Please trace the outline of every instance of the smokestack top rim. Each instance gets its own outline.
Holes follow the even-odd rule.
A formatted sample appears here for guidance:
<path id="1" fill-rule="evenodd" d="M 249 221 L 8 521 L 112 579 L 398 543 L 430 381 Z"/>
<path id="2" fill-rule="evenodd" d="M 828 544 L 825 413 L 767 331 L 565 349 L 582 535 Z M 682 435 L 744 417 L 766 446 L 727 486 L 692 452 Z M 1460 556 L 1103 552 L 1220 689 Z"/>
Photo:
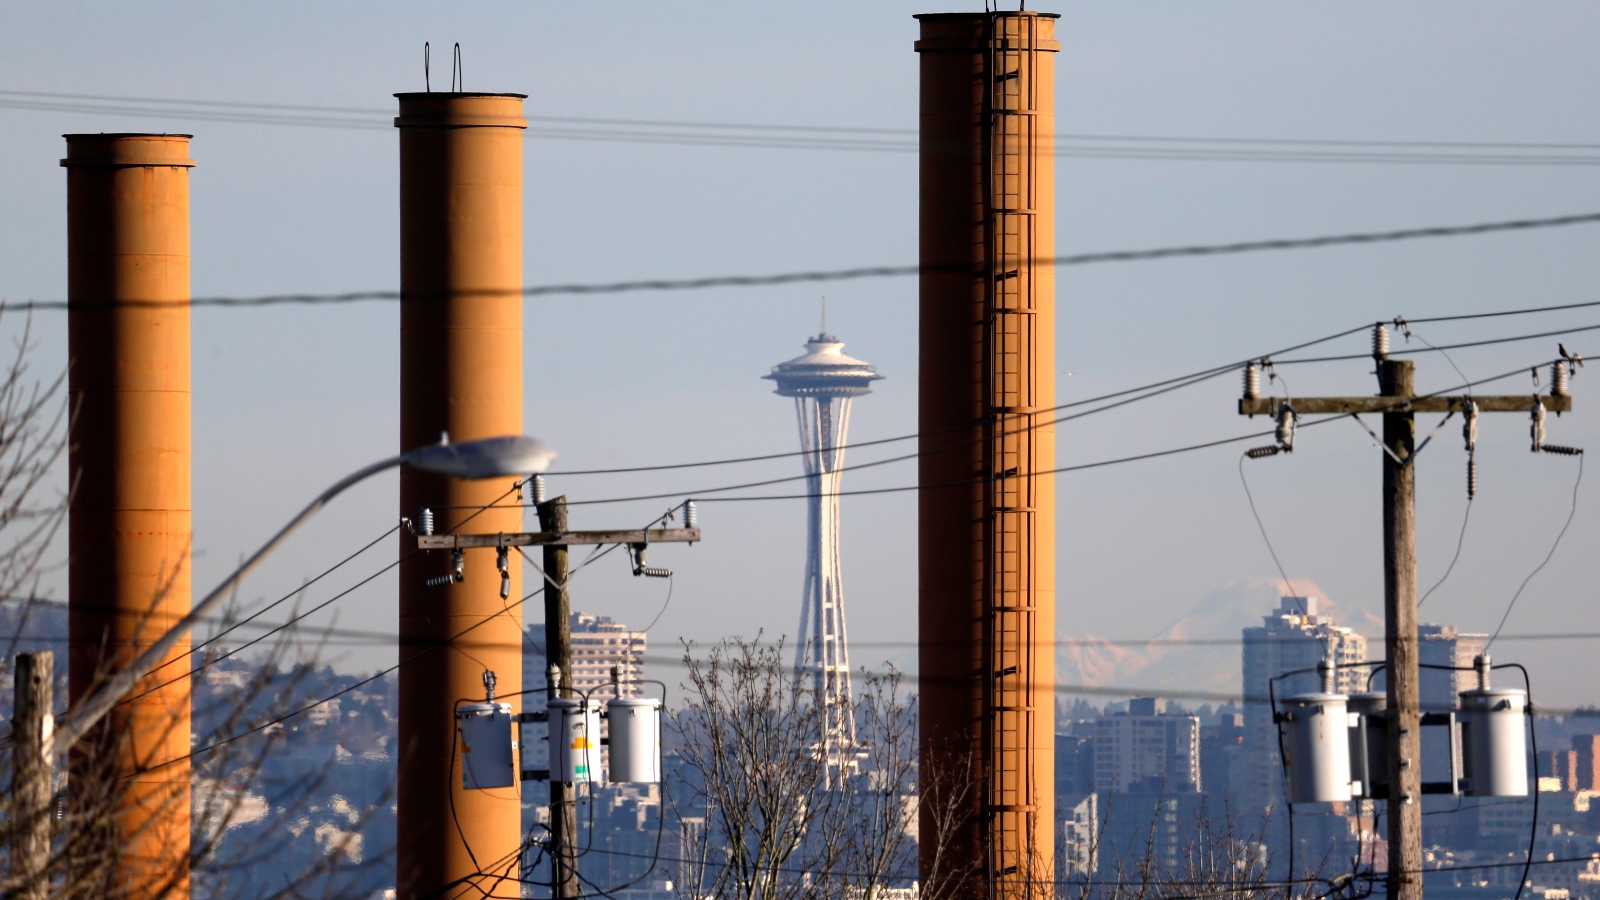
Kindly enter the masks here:
<path id="1" fill-rule="evenodd" d="M 1015 18 L 1034 17 L 1054 19 L 1060 19 L 1062 14 L 1046 12 L 1023 10 L 1009 10 L 1007 11 L 981 12 L 959 12 L 914 14 L 913 18 L 919 20 L 933 20 L 956 21 L 964 20 L 975 21 L 990 17 L 1001 18 Z"/>
<path id="2" fill-rule="evenodd" d="M 395 94 L 398 99 L 399 114 L 394 120 L 395 128 L 429 130 L 465 128 L 501 128 L 526 129 L 528 121 L 522 114 L 523 102 L 529 95 L 517 93 L 462 92 L 404 92 Z"/>
<path id="3" fill-rule="evenodd" d="M 86 133 L 82 134 L 64 134 L 67 144 L 66 157 L 59 161 L 63 168 L 125 168 L 143 167 L 190 168 L 196 165 L 195 160 L 189 157 L 191 135 L 170 133 Z"/>
<path id="4" fill-rule="evenodd" d="M 457 92 L 441 91 L 437 92 L 426 91 L 422 92 L 397 92 L 392 95 L 402 100 L 434 98 L 445 99 L 478 98 L 509 98 L 526 99 L 529 94 L 510 92 Z"/>
<path id="5" fill-rule="evenodd" d="M 138 132 L 118 133 L 102 133 L 66 133 L 61 136 L 70 142 L 110 141 L 124 139 L 150 139 L 169 138 L 190 140 L 195 136 L 191 134 L 166 132 L 160 133 L 142 133 Z"/>

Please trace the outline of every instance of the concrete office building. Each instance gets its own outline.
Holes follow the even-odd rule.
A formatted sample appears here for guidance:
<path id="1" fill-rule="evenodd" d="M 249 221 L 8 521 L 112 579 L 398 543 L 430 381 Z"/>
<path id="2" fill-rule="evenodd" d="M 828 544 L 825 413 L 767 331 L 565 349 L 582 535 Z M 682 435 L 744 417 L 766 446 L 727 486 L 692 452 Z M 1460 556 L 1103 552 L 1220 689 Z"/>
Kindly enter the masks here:
<path id="1" fill-rule="evenodd" d="M 1190 793 L 1202 790 L 1200 768 L 1200 727 L 1198 718 L 1190 714 L 1166 714 L 1163 702 L 1154 698 L 1137 698 L 1130 701 L 1128 712 L 1102 716 L 1095 723 L 1094 748 L 1094 782 L 1097 793 Z"/>

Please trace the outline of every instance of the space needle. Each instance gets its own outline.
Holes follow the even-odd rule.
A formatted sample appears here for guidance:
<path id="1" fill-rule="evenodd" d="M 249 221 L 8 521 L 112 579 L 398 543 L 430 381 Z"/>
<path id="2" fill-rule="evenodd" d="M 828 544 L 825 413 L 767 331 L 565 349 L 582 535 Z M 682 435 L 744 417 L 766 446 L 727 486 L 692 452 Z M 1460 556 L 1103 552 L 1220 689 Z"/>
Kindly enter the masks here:
<path id="1" fill-rule="evenodd" d="M 867 363 L 844 355 L 842 341 L 827 333 L 825 312 L 821 331 L 807 342 L 805 354 L 777 365 L 765 378 L 775 382 L 777 395 L 794 398 L 807 486 L 807 563 L 799 629 L 796 642 L 796 667 L 801 676 L 810 679 L 821 716 L 819 757 L 826 763 L 829 783 L 855 767 L 856 751 L 840 560 L 838 492 L 840 488 L 851 400 L 869 393 L 871 382 L 883 378 Z"/>

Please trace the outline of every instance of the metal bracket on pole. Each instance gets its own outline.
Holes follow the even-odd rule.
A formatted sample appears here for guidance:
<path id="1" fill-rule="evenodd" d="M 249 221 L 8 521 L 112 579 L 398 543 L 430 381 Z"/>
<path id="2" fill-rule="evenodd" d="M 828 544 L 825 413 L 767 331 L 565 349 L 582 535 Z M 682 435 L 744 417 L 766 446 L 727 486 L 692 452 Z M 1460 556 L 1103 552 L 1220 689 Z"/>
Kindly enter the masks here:
<path id="1" fill-rule="evenodd" d="M 417 549 L 428 550 L 525 546 L 559 546 L 662 543 L 695 543 L 701 541 L 701 530 L 697 527 L 682 528 L 640 529 L 624 530 L 470 534 L 417 535 Z"/>

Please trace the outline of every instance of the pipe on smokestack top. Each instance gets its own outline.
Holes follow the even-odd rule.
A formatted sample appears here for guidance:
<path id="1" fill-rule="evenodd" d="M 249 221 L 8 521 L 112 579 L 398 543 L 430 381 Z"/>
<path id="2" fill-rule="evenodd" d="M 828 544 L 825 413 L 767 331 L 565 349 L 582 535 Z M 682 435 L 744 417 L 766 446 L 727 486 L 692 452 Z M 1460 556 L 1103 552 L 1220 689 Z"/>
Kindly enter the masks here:
<path id="1" fill-rule="evenodd" d="M 97 676 L 129 663 L 190 610 L 191 494 L 190 317 L 189 134 L 68 134 L 66 159 L 68 208 L 69 396 L 75 416 L 70 440 L 69 576 L 70 698 L 76 704 L 94 688 Z M 114 853 L 104 890 L 134 900 L 186 897 L 189 892 L 191 697 L 185 661 L 191 643 L 186 636 L 132 693 L 137 698 L 114 709 L 71 755 L 72 801 L 80 832 L 72 840 L 88 854 Z"/>
<path id="2" fill-rule="evenodd" d="M 962 827 L 947 848 L 924 842 L 921 877 L 926 884 L 957 877 L 962 898 L 1053 898 L 1054 638 L 1054 476 L 1054 437 L 1050 409 L 1055 405 L 1054 182 L 1054 16 L 1033 11 L 920 15 L 920 263 L 926 268 L 920 280 L 919 427 L 919 601 L 922 827 L 929 835 L 940 829 L 940 792 L 964 783 Z"/>
<path id="3" fill-rule="evenodd" d="M 453 441 L 523 433 L 522 254 L 522 94 L 399 93 L 401 252 L 401 452 L 438 441 L 443 432 Z M 425 590 L 424 580 L 449 571 L 450 557 L 427 552 L 401 562 L 399 595 L 401 658 L 417 657 L 399 670 L 398 900 L 478 895 L 472 883 L 481 866 L 517 879 L 521 808 L 516 789 L 464 790 L 453 706 L 460 699 L 482 699 L 484 670 L 495 671 L 499 693 L 515 705 L 522 687 L 522 630 L 520 565 L 510 569 L 510 600 L 503 600 L 493 551 L 465 552 L 464 580 Z M 521 532 L 521 508 L 476 509 L 504 499 L 512 481 L 465 481 L 403 468 L 400 475 L 400 515 L 411 516 L 424 506 L 435 509 L 437 530 L 448 531 L 472 515 L 471 532 Z M 470 651 L 448 646 L 448 638 L 472 626 Z M 414 550 L 415 538 L 402 533 L 402 552 Z"/>

